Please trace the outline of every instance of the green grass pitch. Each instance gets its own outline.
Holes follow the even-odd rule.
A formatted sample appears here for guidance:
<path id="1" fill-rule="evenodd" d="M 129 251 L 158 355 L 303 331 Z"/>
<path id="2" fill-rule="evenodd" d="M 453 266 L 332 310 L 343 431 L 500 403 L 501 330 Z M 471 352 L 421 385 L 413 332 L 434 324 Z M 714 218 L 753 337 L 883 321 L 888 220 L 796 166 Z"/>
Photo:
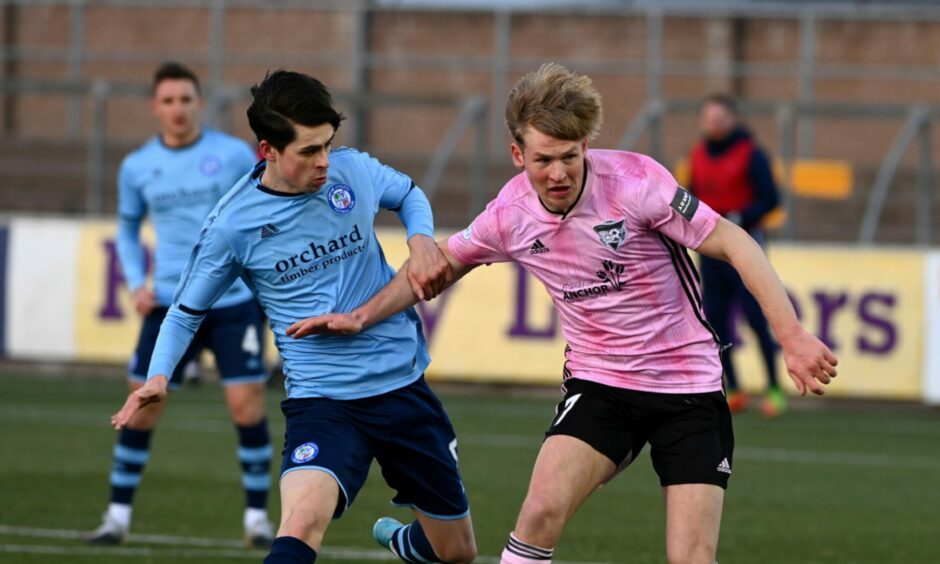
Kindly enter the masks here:
<path id="1" fill-rule="evenodd" d="M 154 439 L 153 454 L 137 496 L 131 542 L 118 548 L 85 547 L 81 536 L 96 526 L 106 505 L 113 434 L 107 420 L 126 397 L 121 379 L 43 376 L 18 368 L 0 371 L 0 562 L 38 564 L 47 562 L 137 564 L 260 562 L 264 553 L 240 548 L 242 495 L 234 435 L 217 386 L 209 384 L 176 394 Z M 726 499 L 719 553 L 721 563 L 940 562 L 940 413 L 920 407 L 806 400 L 776 421 L 765 421 L 750 412 L 737 417 L 734 474 Z M 461 466 L 471 503 L 481 562 L 494 562 L 516 518 L 543 431 L 552 414 L 554 399 L 542 391 L 522 398 L 497 392 L 446 390 L 441 395 L 458 431 Z M 595 494 L 571 521 L 556 551 L 556 562 L 664 563 L 664 519 L 660 489 L 645 451 L 630 469 Z M 371 540 L 370 527 L 376 517 L 387 514 L 406 520 L 409 512 L 389 506 L 390 492 L 376 469 L 350 511 L 330 527 L 320 562 L 375 562 L 386 556 Z M 279 393 L 269 393 L 269 412 L 276 453 L 280 451 L 284 420 L 278 408 Z M 276 492 L 270 506 L 275 519 L 279 508 Z"/>

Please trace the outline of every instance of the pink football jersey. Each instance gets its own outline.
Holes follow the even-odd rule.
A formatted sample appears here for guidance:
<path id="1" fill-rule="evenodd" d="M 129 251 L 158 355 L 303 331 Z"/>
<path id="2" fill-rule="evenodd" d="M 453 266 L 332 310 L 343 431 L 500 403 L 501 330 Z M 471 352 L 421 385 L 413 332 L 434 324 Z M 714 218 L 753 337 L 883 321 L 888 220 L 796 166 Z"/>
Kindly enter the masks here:
<path id="1" fill-rule="evenodd" d="M 670 173 L 648 156 L 620 151 L 590 150 L 587 155 L 587 177 L 581 196 L 566 217 L 546 210 L 523 172 L 512 179 L 466 230 L 449 238 L 449 250 L 462 264 L 475 265 L 514 260 L 544 284 L 556 307 L 568 347 L 563 375 L 626 389 L 664 393 L 697 393 L 721 390 L 722 375 L 717 338 L 705 320 L 697 272 L 686 248 L 697 248 L 713 230 L 720 216 L 678 185 Z"/>

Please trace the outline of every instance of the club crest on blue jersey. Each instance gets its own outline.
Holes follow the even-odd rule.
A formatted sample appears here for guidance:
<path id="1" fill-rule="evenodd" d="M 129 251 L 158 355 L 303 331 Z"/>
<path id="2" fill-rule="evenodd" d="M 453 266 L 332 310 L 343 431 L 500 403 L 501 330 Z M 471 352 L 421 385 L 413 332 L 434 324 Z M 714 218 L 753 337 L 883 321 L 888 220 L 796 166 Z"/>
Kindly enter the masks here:
<path id="1" fill-rule="evenodd" d="M 355 205 L 355 195 L 351 187 L 343 184 L 337 184 L 330 187 L 328 191 L 327 197 L 329 204 L 334 211 L 343 214 L 349 213 Z"/>
<path id="2" fill-rule="evenodd" d="M 319 448 L 317 444 L 313 442 L 307 442 L 297 447 L 292 453 L 291 460 L 295 463 L 300 464 L 305 463 L 315 458 L 319 452 Z"/>
<path id="3" fill-rule="evenodd" d="M 204 157 L 200 166 L 200 169 L 202 173 L 208 176 L 213 176 L 219 173 L 222 169 L 222 161 L 216 155 L 209 154 Z"/>

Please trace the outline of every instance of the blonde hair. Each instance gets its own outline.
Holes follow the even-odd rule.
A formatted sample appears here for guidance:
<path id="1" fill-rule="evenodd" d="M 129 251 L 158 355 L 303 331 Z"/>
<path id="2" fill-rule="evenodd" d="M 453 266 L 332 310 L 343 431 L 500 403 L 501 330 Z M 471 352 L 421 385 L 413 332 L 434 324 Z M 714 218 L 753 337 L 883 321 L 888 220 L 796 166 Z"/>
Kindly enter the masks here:
<path id="1" fill-rule="evenodd" d="M 592 139 L 598 135 L 603 118 L 601 96 L 593 86 L 590 77 L 575 74 L 563 66 L 548 62 L 535 71 L 522 76 L 510 92 L 505 111 L 505 123 L 515 141 L 521 146 L 526 127 L 530 126 L 547 135 L 566 141 L 579 141 L 583 139 Z"/>

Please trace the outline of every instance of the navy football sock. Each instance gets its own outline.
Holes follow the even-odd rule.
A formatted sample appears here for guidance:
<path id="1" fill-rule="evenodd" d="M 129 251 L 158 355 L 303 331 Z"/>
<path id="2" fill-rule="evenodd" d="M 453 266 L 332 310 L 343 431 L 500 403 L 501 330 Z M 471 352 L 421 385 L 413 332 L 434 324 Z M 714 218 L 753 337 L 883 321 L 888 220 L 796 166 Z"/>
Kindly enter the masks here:
<path id="1" fill-rule="evenodd" d="M 316 560 L 317 554 L 315 550 L 304 542 L 297 538 L 285 536 L 275 538 L 268 556 L 263 560 L 263 564 L 313 564 Z"/>
<path id="2" fill-rule="evenodd" d="M 262 419 L 258 424 L 251 426 L 236 426 L 239 438 L 238 455 L 242 470 L 243 485 L 246 493 L 246 506 L 255 509 L 265 509 L 270 485 L 270 466 L 272 455 L 272 448 L 266 419 Z"/>
<path id="3" fill-rule="evenodd" d="M 111 503 L 131 505 L 144 468 L 149 458 L 150 441 L 152 434 L 152 430 L 142 431 L 125 428 L 120 431 L 113 453 L 113 465 L 110 477 L 111 489 Z"/>
<path id="4" fill-rule="evenodd" d="M 412 524 L 404 526 L 400 529 L 392 536 L 391 543 L 394 552 L 404 561 L 409 563 L 436 562 L 442 562 L 435 553 L 422 528 L 419 522 L 416 519 Z"/>

